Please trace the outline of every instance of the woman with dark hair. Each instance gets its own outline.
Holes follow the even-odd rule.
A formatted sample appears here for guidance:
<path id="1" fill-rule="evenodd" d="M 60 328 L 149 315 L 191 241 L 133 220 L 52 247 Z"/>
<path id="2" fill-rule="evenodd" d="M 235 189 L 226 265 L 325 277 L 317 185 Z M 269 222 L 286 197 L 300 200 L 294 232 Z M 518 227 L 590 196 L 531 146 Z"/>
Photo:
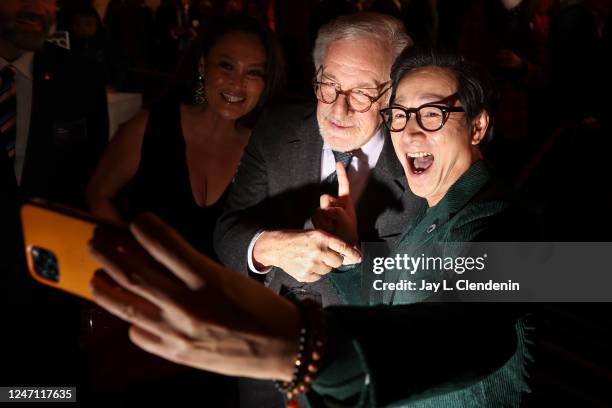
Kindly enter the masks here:
<path id="1" fill-rule="evenodd" d="M 256 21 L 246 16 L 235 16 L 216 20 L 203 35 L 198 54 L 193 60 L 198 79 L 194 88 L 195 104 L 182 104 L 173 97 L 167 97 L 148 111 L 144 111 L 122 126 L 107 147 L 88 186 L 87 199 L 92 213 L 116 221 L 129 219 L 139 212 L 150 210 L 175 227 L 199 250 L 214 257 L 212 246 L 212 233 L 216 219 L 220 215 L 226 190 L 233 178 L 251 133 L 253 118 L 270 99 L 279 92 L 283 77 L 281 58 L 275 40 L 270 32 Z M 117 200 L 125 187 L 126 209 L 120 208 Z"/>
<path id="2" fill-rule="evenodd" d="M 528 388 L 524 376 L 528 357 L 522 308 L 516 304 L 431 302 L 432 291 L 415 291 L 404 296 L 392 287 L 377 295 L 360 268 L 332 272 L 329 276 L 346 305 L 328 307 L 321 311 L 310 300 L 291 302 L 236 271 L 228 269 L 195 252 L 177 233 L 153 216 L 143 215 L 130 227 L 136 241 L 99 229 L 90 245 L 94 255 L 105 267 L 107 272 L 98 272 L 91 283 L 96 303 L 131 323 L 130 336 L 135 344 L 156 355 L 197 368 L 242 377 L 279 380 L 277 387 L 291 399 L 306 391 L 311 406 L 408 407 L 517 407 Z M 390 106 L 381 111 L 412 192 L 426 200 L 429 207 L 401 237 L 388 260 L 412 253 L 410 244 L 452 247 L 450 243 L 475 241 L 486 235 L 508 209 L 507 201 L 495 189 L 479 149 L 489 127 L 488 100 L 490 93 L 467 62 L 458 57 L 408 51 L 399 56 L 392 71 L 393 93 Z M 356 226 L 348 179 L 343 164 L 337 163 L 338 197 L 322 196 L 320 217 L 336 227 L 336 233 L 347 242 L 355 238 Z"/>

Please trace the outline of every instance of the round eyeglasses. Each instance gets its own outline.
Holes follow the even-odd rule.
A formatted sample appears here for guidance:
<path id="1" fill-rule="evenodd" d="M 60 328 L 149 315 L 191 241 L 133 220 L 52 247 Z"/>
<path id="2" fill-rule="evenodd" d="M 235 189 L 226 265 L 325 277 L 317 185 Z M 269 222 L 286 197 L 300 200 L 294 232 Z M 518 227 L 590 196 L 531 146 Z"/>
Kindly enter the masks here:
<path id="1" fill-rule="evenodd" d="M 360 113 L 366 112 L 371 108 L 372 104 L 382 97 L 390 88 L 381 89 L 388 85 L 388 81 L 375 88 L 355 88 L 345 91 L 342 90 L 339 84 L 333 82 L 319 81 L 316 78 L 322 70 L 322 67 L 317 70 L 317 75 L 313 81 L 314 91 L 318 100 L 326 104 L 331 104 L 335 102 L 340 94 L 344 95 L 351 110 Z"/>
<path id="2" fill-rule="evenodd" d="M 421 129 L 432 132 L 441 129 L 449 118 L 451 112 L 464 112 L 463 107 L 452 107 L 434 104 L 426 104 L 416 108 L 406 108 L 398 106 L 393 106 L 379 110 L 385 125 L 391 132 L 399 132 L 404 130 L 412 113 L 415 113 L 416 120 Z"/>

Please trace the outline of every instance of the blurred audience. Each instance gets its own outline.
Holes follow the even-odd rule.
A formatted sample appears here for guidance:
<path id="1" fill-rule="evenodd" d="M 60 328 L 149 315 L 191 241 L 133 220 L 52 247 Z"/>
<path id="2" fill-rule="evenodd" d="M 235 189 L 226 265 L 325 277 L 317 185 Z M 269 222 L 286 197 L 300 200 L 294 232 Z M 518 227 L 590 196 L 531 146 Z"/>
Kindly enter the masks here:
<path id="1" fill-rule="evenodd" d="M 156 9 L 154 27 L 156 46 L 155 64 L 161 70 L 167 72 L 173 71 L 176 67 L 182 54 L 188 47 L 192 40 L 196 38 L 198 28 L 202 23 L 198 7 L 194 7 L 191 0 L 162 0 L 161 5 Z"/>
<path id="2" fill-rule="evenodd" d="M 127 76 L 127 62 L 126 57 L 120 54 L 121 50 L 110 46 L 106 31 L 98 14 L 95 8 L 91 7 L 83 7 L 70 11 L 70 24 L 68 28 L 70 35 L 70 47 L 73 52 L 82 57 L 94 63 L 104 77 L 107 86 L 116 90 L 121 90 L 126 86 Z"/>
<path id="3" fill-rule="evenodd" d="M 549 50 L 549 68 L 551 96 L 556 100 L 582 101 L 579 105 L 567 104 L 558 107 L 550 112 L 555 123 L 566 126 L 571 124 L 580 122 L 588 118 L 592 121 L 608 115 L 605 101 L 609 98 L 600 91 L 611 72 L 605 70 L 605 64 L 609 56 L 604 53 L 602 38 L 605 15 L 609 13 L 610 3 L 593 0 L 587 1 L 574 1 L 560 0 L 552 15 Z"/>
<path id="4" fill-rule="evenodd" d="M 497 95 L 494 111 L 496 120 L 491 142 L 488 148 L 491 152 L 490 156 L 509 179 L 515 177 L 517 172 L 523 167 L 528 159 L 530 150 L 526 148 L 541 141 L 541 134 L 531 126 L 532 122 L 537 126 L 542 124 L 540 118 L 541 110 L 540 106 L 531 106 L 530 101 L 539 97 L 543 90 L 546 56 L 546 33 L 541 32 L 547 28 L 536 25 L 535 12 L 538 0 L 499 0 L 497 1 L 477 1 L 467 15 L 463 25 L 458 43 L 458 50 L 467 57 L 482 64 L 489 69 L 494 79 Z"/>
<path id="5" fill-rule="evenodd" d="M 145 71 L 150 69 L 153 51 L 152 37 L 153 27 L 153 11 L 145 5 L 144 0 L 110 0 L 104 18 L 104 23 L 109 35 L 111 46 L 118 50 L 124 55 L 128 57 L 128 66 L 131 71 Z"/>
<path id="6" fill-rule="evenodd" d="M 528 133 L 527 110 L 527 85 L 541 74 L 544 67 L 545 46 L 537 32 L 538 27 L 534 25 L 534 1 L 528 0 L 509 1 L 503 0 L 493 2 L 483 1 L 476 4 L 466 19 L 459 42 L 459 49 L 465 55 L 488 66 L 495 77 L 497 87 L 500 94 L 498 109 L 506 117 L 497 119 L 498 132 L 509 138 L 526 138 Z"/>
<path id="7" fill-rule="evenodd" d="M 434 0 L 374 0 L 367 2 L 366 8 L 370 11 L 377 12 L 393 16 L 404 22 L 406 30 L 416 44 L 423 46 L 431 46 L 435 44 L 438 30 L 438 23 L 437 2 Z"/>

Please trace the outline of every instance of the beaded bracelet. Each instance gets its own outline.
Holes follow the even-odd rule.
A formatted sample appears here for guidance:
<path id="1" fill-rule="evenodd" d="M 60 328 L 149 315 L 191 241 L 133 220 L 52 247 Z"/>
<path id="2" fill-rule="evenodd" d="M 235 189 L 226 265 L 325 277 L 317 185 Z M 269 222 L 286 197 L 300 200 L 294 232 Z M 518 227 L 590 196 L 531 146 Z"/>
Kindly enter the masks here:
<path id="1" fill-rule="evenodd" d="M 296 356 L 292 380 L 288 382 L 276 381 L 276 386 L 278 390 L 286 395 L 288 401 L 287 408 L 293 408 L 297 407 L 296 397 L 301 393 L 309 391 L 311 387 L 316 375 L 320 368 L 321 360 L 326 342 L 326 329 L 320 305 L 312 300 L 307 299 L 301 302 L 295 302 L 300 309 L 304 326 L 300 331 L 298 351 Z"/>

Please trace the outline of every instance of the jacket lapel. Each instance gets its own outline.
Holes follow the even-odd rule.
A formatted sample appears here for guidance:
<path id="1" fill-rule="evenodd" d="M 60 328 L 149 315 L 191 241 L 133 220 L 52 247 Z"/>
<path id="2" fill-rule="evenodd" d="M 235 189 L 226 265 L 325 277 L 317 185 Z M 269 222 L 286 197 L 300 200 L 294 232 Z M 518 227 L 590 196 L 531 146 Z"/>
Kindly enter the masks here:
<path id="1" fill-rule="evenodd" d="M 279 177 L 287 178 L 281 185 L 293 186 L 293 191 L 286 191 L 288 200 L 284 200 L 285 204 L 286 217 L 295 228 L 313 228 L 309 218 L 314 214 L 315 209 L 319 207 L 320 187 L 321 161 L 323 142 L 318 130 L 315 113 L 309 113 L 303 117 L 302 121 L 286 142 L 279 154 L 282 161 Z"/>
<path id="2" fill-rule="evenodd" d="M 30 185 L 30 181 L 34 178 L 32 174 L 35 170 L 33 163 L 37 161 L 36 156 L 38 152 L 49 151 L 50 140 L 40 140 L 41 135 L 47 136 L 46 134 L 37 130 L 45 127 L 42 122 L 46 122 L 47 118 L 50 113 L 41 111 L 43 106 L 53 106 L 46 103 L 41 99 L 50 92 L 45 89 L 49 87 L 52 80 L 52 69 L 49 65 L 49 59 L 46 54 L 44 47 L 41 51 L 35 53 L 33 62 L 32 83 L 32 95 L 31 112 L 25 158 L 22 176 L 21 186 L 26 192 Z"/>
<path id="3" fill-rule="evenodd" d="M 289 168 L 288 174 L 293 178 L 292 184 L 320 184 L 321 164 L 323 141 L 320 135 L 315 114 L 312 112 L 305 116 L 302 123 L 297 130 L 294 137 L 287 139 L 286 159 L 286 164 Z"/>

